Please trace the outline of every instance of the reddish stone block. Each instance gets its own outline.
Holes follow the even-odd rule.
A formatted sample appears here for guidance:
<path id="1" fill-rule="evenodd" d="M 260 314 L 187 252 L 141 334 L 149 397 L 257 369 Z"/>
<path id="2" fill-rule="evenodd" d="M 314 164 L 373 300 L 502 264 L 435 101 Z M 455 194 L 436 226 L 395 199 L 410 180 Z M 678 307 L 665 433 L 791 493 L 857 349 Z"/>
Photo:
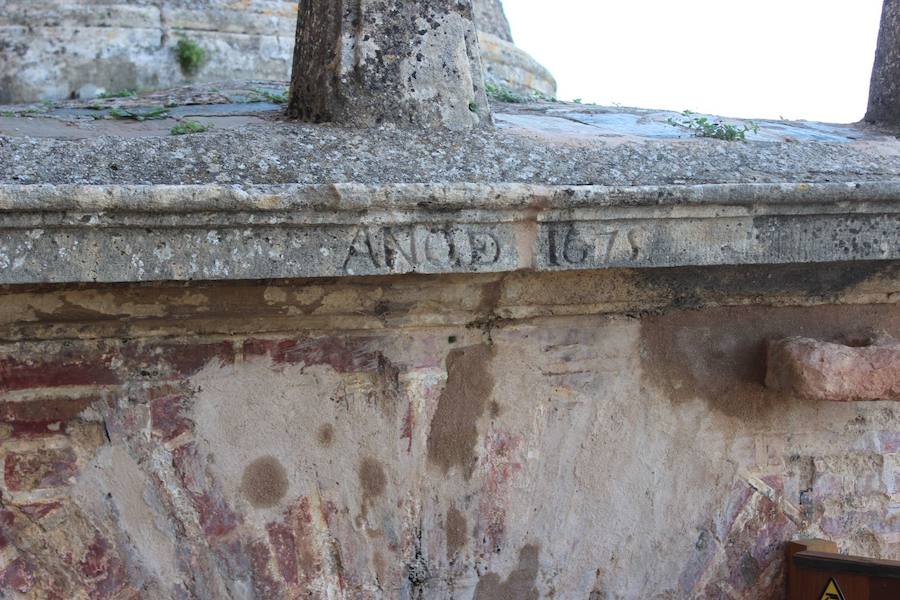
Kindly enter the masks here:
<path id="1" fill-rule="evenodd" d="M 108 542 L 103 538 L 96 534 L 95 537 L 81 561 L 79 566 L 83 575 L 90 578 L 99 577 L 105 570 L 105 566 L 107 551 L 109 547 Z"/>
<path id="2" fill-rule="evenodd" d="M 73 398 L 42 398 L 25 402 L 0 402 L 0 421 L 12 423 L 35 423 L 64 422 L 74 419 L 94 402 L 98 400 L 99 396 L 88 396 Z"/>
<path id="3" fill-rule="evenodd" d="M 30 566 L 23 557 L 19 557 L 14 560 L 4 569 L 0 573 L 0 594 L 5 590 L 14 590 L 20 593 L 26 593 L 30 591 L 34 584 L 34 574 Z"/>
<path id="4" fill-rule="evenodd" d="M 178 378 L 186 378 L 198 372 L 212 360 L 217 359 L 222 364 L 234 364 L 234 348 L 232 342 L 228 341 L 208 344 L 168 346 L 162 349 L 162 354 L 166 361 L 171 367 L 171 376 Z"/>
<path id="5" fill-rule="evenodd" d="M 172 449 L 172 458 L 173 464 L 182 481 L 183 485 L 190 491 L 196 491 L 201 489 L 204 476 L 203 468 L 198 459 L 198 452 L 195 443 L 192 442 Z"/>
<path id="6" fill-rule="evenodd" d="M 328 365 L 340 373 L 359 372 L 372 372 L 378 370 L 379 354 L 372 348 L 376 348 L 375 339 L 370 337 L 320 337 L 298 340 L 281 340 L 277 341 L 252 339 L 246 340 L 243 345 L 244 357 L 269 356 L 275 364 Z"/>
<path id="7" fill-rule="evenodd" d="M 257 597 L 262 598 L 276 598 L 281 596 L 282 587 L 273 577 L 269 567 L 270 554 L 269 549 L 265 543 L 261 541 L 257 541 L 250 544 L 248 552 L 250 559 L 254 586 Z"/>
<path id="8" fill-rule="evenodd" d="M 120 383 L 120 379 L 110 366 L 110 360 L 108 356 L 87 355 L 82 357 L 73 357 L 55 356 L 52 361 L 31 360 L 21 360 L 10 357 L 0 358 L 0 392 L 45 387 L 103 385 L 114 385 Z"/>
<path id="9" fill-rule="evenodd" d="M 116 597 L 126 586 L 128 582 L 127 572 L 124 565 L 108 541 L 97 532 L 93 540 L 79 563 L 79 568 L 85 579 L 91 598 L 100 600 Z"/>
<path id="10" fill-rule="evenodd" d="M 184 414 L 186 410 L 186 398 L 178 393 L 157 398 L 150 401 L 150 411 L 153 434 L 165 441 L 173 439 L 192 429 L 192 423 Z"/>
<path id="11" fill-rule="evenodd" d="M 209 483 L 205 468 L 195 443 L 188 443 L 173 450 L 173 463 L 185 489 L 190 497 L 198 516 L 198 521 L 208 539 L 220 537 L 226 535 L 235 529 L 240 520 L 227 504 L 218 491 Z"/>
<path id="12" fill-rule="evenodd" d="M 125 368 L 134 379 L 172 381 L 192 376 L 212 360 L 217 360 L 223 364 L 232 364 L 234 360 L 234 348 L 230 340 L 212 343 L 195 344 L 140 345 L 121 348 L 119 356 L 125 364 Z"/>
<path id="13" fill-rule="evenodd" d="M 0 509 L 0 550 L 2 550 L 11 544 L 15 536 L 15 533 L 13 529 L 15 522 L 15 516 L 12 511 Z"/>
<path id="14" fill-rule="evenodd" d="M 61 507 L 63 503 L 56 501 L 50 502 L 36 503 L 20 505 L 19 509 L 34 521 L 39 521 L 55 510 Z"/>
<path id="15" fill-rule="evenodd" d="M 75 452 L 70 448 L 62 449 L 47 449 L 26 453 L 10 452 L 6 454 L 5 461 L 4 477 L 6 486 L 10 491 L 26 491 L 56 487 L 68 485 L 69 479 L 77 475 L 78 471 Z"/>
<path id="16" fill-rule="evenodd" d="M 900 400 L 900 343 L 855 347 L 796 337 L 768 343 L 766 385 L 771 388 L 809 399 L 831 401 L 855 401 Z"/>
<path id="17" fill-rule="evenodd" d="M 293 530 L 284 523 L 271 523 L 266 526 L 270 543 L 274 552 L 277 566 L 283 580 L 290 585 L 296 585 L 298 581 L 297 552 Z"/>
<path id="18" fill-rule="evenodd" d="M 43 422 L 17 422 L 12 424 L 11 437 L 28 439 L 49 436 L 65 435 L 67 425 L 65 422 L 53 421 L 47 421 Z"/>
<path id="19" fill-rule="evenodd" d="M 193 498 L 195 508 L 198 513 L 199 521 L 205 535 L 209 538 L 224 536 L 234 530 L 239 520 L 237 516 L 220 496 L 214 495 L 208 491 Z"/>

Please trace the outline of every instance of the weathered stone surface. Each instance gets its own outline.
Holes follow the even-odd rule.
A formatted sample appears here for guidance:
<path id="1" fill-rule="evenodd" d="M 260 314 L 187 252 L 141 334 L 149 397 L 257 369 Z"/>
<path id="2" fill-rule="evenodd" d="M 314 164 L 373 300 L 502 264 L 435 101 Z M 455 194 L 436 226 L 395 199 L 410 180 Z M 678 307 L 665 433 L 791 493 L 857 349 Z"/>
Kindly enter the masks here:
<path id="1" fill-rule="evenodd" d="M 815 400 L 844 401 L 900 400 L 900 345 L 892 340 L 884 340 L 864 345 L 850 346 L 805 338 L 789 338 L 768 343 L 766 386 Z"/>
<path id="2" fill-rule="evenodd" d="M 310 122 L 329 122 L 366 127 L 387 122 L 402 126 L 433 127 L 462 130 L 490 123 L 490 111 L 484 87 L 481 57 L 474 21 L 471 0 L 419 0 L 412 2 L 401 0 L 366 0 L 348 5 L 328 0 L 300 0 L 288 115 Z"/>
<path id="3" fill-rule="evenodd" d="M 75 96 L 89 99 L 98 93 L 165 88 L 188 81 L 209 82 L 240 78 L 284 81 L 290 77 L 296 24 L 297 0 L 108 0 L 0 0 L 0 86 L 0 103 L 65 99 Z M 493 69 L 487 56 L 487 68 L 495 84 L 525 92 L 539 91 L 553 95 L 556 84 L 528 54 L 512 46 L 503 57 L 504 65 L 512 58 L 521 71 L 505 67 Z M 507 23 L 497 0 L 474 0 L 478 27 L 483 23 L 484 36 L 511 41 Z M 174 49 L 181 38 L 191 39 L 206 51 L 206 60 L 197 73 L 188 76 L 180 69 Z M 533 80 L 542 87 L 533 89 L 522 86 Z M 500 79 L 503 72 L 516 78 L 511 80 Z M 547 85 L 553 85 L 553 92 L 547 92 Z"/>
<path id="4" fill-rule="evenodd" d="M 762 269 L 659 270 L 653 278 L 605 272 L 431 278 L 142 286 L 59 286 L 49 290 L 2 290 L 0 305 L 6 315 L 26 295 L 56 341 L 39 335 L 0 345 L 0 381 L 18 383 L 0 390 L 0 402 L 21 407 L 0 413 L 0 458 L 19 470 L 20 455 L 75 458 L 58 478 L 0 480 L 0 591 L 29 598 L 297 598 L 590 598 L 783 598 L 783 543 L 795 537 L 829 537 L 843 552 L 898 559 L 896 499 L 900 422 L 888 403 L 819 403 L 763 387 L 760 352 L 766 340 L 798 334 L 827 341 L 875 327 L 900 336 L 897 278 L 883 290 L 894 300 L 868 305 L 876 288 L 864 281 L 828 282 L 823 288 L 840 294 L 815 307 L 815 286 L 790 288 L 825 276 L 808 266 L 779 274 L 783 292 L 754 300 L 747 277 L 771 282 Z M 621 302 L 682 294 L 695 294 L 726 306 L 609 315 L 586 304 L 603 296 Z M 253 333 L 268 308 L 293 309 L 309 326 L 317 311 L 341 310 L 382 322 L 364 333 L 337 319 L 300 332 L 284 322 L 264 333 Z M 583 307 L 580 315 L 501 319 L 493 312 L 531 303 L 538 309 Z M 46 398 L 79 406 L 79 411 L 45 412 Z M 431 321 L 456 302 L 459 325 Z M 729 280 L 749 295 L 722 300 Z M 108 331 L 95 326 L 100 318 L 118 323 Z M 435 453 L 432 436 L 450 445 Z M 37 434 L 34 418 L 50 420 Z"/>
<path id="5" fill-rule="evenodd" d="M 0 212 L 4 234 L 0 242 L 0 283 L 284 278 L 412 273 L 495 272 L 702 265 L 883 260 L 900 258 L 900 187 L 896 184 L 843 184 L 684 186 L 621 188 L 502 185 L 298 186 L 261 186 L 247 189 L 218 186 L 0 186 Z"/>
<path id="6" fill-rule="evenodd" d="M 41 140 L 21 132 L 0 141 L 0 242 L 7 251 L 0 297 L 0 595 L 46 598 L 504 598 L 783 598 L 783 543 L 795 537 L 827 537 L 854 554 L 898 559 L 900 414 L 889 402 L 823 403 L 765 387 L 765 341 L 800 336 L 835 343 L 875 330 L 900 338 L 898 230 L 898 142 L 855 127 L 771 122 L 747 145 L 697 140 L 664 125 L 659 113 L 540 104 L 507 111 L 508 130 L 460 134 L 267 123 L 185 139 Z M 92 277 L 169 281 L 124 285 L 86 283 Z M 335 276 L 285 280 L 306 271 Z M 63 121 L 40 117 L 51 134 Z"/>
<path id="7" fill-rule="evenodd" d="M 528 54 L 507 40 L 484 32 L 479 32 L 479 42 L 486 80 L 500 87 L 521 94 L 541 94 L 548 97 L 555 97 L 557 85 L 555 79 L 549 70 L 540 65 Z"/>
<path id="8" fill-rule="evenodd" d="M 478 30 L 511 43 L 513 42 L 510 26 L 505 14 L 501 0 L 473 0 L 473 6 L 476 24 Z"/>
<path id="9" fill-rule="evenodd" d="M 297 0 L 257 0 L 238 2 L 226 0 L 126 0 L 97 2 L 93 0 L 0 0 L 0 36 L 4 45 L 0 55 L 0 103 L 70 98 L 83 92 L 88 99 L 101 90 L 111 93 L 129 89 L 156 89 L 191 81 L 212 81 L 238 78 L 283 80 L 289 77 Z M 189 39 L 206 51 L 206 60 L 197 74 L 186 74 L 180 69 L 175 50 L 179 39 Z"/>
<path id="10" fill-rule="evenodd" d="M 900 124 L 900 0 L 884 0 L 882 17 L 870 87 L 869 103 L 865 119 L 868 121 L 886 123 L 894 125 Z"/>
<path id="11" fill-rule="evenodd" d="M 283 120 L 279 107 L 242 104 L 256 85 L 250 84 L 175 90 L 146 97 L 100 102 L 101 112 L 90 108 L 95 103 L 67 102 L 57 109 L 35 106 L 0 108 L 0 182 L 16 183 L 231 184 L 320 183 L 510 183 L 629 186 L 671 184 L 893 181 L 900 178 L 900 139 L 860 126 L 803 122 L 761 121 L 759 134 L 751 134 L 746 144 L 694 137 L 690 132 L 666 122 L 677 113 L 544 102 L 524 105 L 504 104 L 494 108 L 496 128 L 456 132 L 437 130 L 422 131 L 386 126 L 364 130 Z M 173 118 L 144 121 L 94 118 L 106 114 L 113 105 L 137 111 L 168 109 Z M 214 127 L 206 134 L 170 136 L 175 117 L 202 120 Z"/>

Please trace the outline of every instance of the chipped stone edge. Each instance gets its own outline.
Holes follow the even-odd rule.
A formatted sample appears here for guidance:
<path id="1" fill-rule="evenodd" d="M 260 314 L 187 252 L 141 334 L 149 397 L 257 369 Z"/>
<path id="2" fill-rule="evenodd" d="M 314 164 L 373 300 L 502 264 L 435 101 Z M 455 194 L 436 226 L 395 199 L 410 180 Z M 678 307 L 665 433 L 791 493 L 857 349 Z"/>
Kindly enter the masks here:
<path id="1" fill-rule="evenodd" d="M 353 184 L 236 186 L 82 185 L 0 185 L 0 284 L 329 277 L 410 273 L 504 272 L 519 270 L 553 271 L 587 269 L 885 260 L 900 260 L 900 181 L 836 183 L 716 184 L 624 187 L 509 184 Z"/>

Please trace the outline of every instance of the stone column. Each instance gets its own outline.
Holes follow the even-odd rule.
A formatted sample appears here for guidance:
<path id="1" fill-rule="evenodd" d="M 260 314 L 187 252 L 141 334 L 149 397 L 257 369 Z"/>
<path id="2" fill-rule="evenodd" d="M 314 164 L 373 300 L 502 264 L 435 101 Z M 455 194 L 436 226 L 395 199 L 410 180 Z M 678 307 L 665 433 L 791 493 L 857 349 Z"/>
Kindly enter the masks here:
<path id="1" fill-rule="evenodd" d="M 471 0 L 300 0 L 290 99 L 288 111 L 291 116 L 313 122 L 329 122 L 364 127 L 387 122 L 402 126 L 435 127 L 462 130 L 490 123 L 490 110 L 484 89 L 482 68 Z"/>
<path id="2" fill-rule="evenodd" d="M 882 18 L 870 88 L 870 93 L 866 121 L 894 124 L 900 124 L 900 0 L 885 0 L 882 14 Z"/>

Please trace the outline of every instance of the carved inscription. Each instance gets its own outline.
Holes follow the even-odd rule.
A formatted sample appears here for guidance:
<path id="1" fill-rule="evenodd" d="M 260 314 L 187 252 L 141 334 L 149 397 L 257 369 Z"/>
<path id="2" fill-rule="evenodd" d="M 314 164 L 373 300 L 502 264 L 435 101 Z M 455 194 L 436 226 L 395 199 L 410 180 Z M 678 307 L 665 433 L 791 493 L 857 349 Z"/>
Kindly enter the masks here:
<path id="1" fill-rule="evenodd" d="M 352 236 L 343 266 L 344 272 L 362 274 L 375 271 L 406 272 L 420 270 L 476 270 L 480 267 L 488 267 L 499 262 L 504 249 L 500 235 L 482 226 L 463 226 L 459 225 L 431 226 L 416 225 L 387 227 L 365 226 L 357 228 Z"/>
<path id="2" fill-rule="evenodd" d="M 546 223 L 546 256 L 550 265 L 559 267 L 574 266 L 588 267 L 635 261 L 640 258 L 644 242 L 645 234 L 641 228 L 620 228 L 592 223 L 585 224 L 569 222 Z"/>

